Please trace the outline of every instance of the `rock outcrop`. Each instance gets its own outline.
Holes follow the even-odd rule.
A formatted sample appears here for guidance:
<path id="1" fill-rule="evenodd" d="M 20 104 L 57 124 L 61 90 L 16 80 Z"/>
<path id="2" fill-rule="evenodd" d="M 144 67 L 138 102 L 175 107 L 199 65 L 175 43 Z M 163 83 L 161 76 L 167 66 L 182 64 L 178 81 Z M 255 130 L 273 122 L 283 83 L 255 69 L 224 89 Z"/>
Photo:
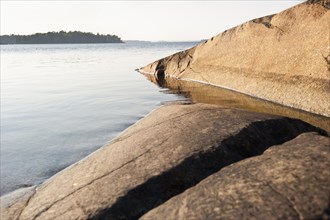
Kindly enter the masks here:
<path id="1" fill-rule="evenodd" d="M 224 168 L 215 174 L 207 178 L 194 187 L 175 197 L 158 207 L 144 215 L 141 219 L 329 219 L 330 215 L 330 210 L 326 208 L 330 201 L 329 195 L 330 191 L 330 139 L 311 133 L 305 133 L 290 141 L 278 146 L 272 146 L 260 156 L 244 160 Z M 314 191 L 317 187 L 318 191 Z"/>
<path id="2" fill-rule="evenodd" d="M 330 117 L 328 117 L 299 110 L 289 107 L 260 99 L 249 96 L 241 93 L 218 87 L 191 81 L 178 80 L 173 78 L 168 78 L 162 84 L 153 77 L 155 76 L 147 74 L 146 78 L 159 86 L 171 89 L 168 91 L 164 91 L 187 97 L 191 103 L 199 103 L 212 104 L 230 108 L 237 108 L 243 110 L 275 115 L 279 115 L 287 117 L 299 119 L 325 130 L 330 135 Z"/>
<path id="3" fill-rule="evenodd" d="M 301 133 L 310 132 L 324 132 L 299 120 L 203 104 L 171 105 L 162 107 L 137 123 L 107 145 L 83 160 L 62 171 L 37 188 L 24 193 L 23 197 L 1 204 L 1 219 L 136 219 L 162 204 L 173 197 L 182 193 L 189 188 L 193 190 L 195 185 L 204 179 L 212 176 L 224 167 L 250 157 L 260 155 L 268 148 L 274 145 L 282 144 L 293 139 Z M 270 153 L 256 158 L 254 163 L 259 165 L 251 165 L 247 162 L 242 162 L 242 171 L 236 168 L 238 181 L 246 181 L 246 185 L 242 184 L 242 189 L 249 193 L 253 193 L 252 186 L 256 184 L 265 190 L 262 195 L 274 197 L 273 202 L 284 201 L 280 195 L 275 194 L 266 183 L 251 180 L 249 176 L 240 176 L 247 169 L 261 181 L 269 181 L 269 173 L 274 173 L 278 177 L 271 181 L 279 181 L 299 183 L 306 183 L 305 177 L 316 178 L 309 184 L 295 188 L 286 188 L 292 193 L 308 190 L 308 194 L 302 195 L 313 195 L 313 206 L 317 213 L 326 206 L 324 196 L 319 194 L 329 195 L 329 188 L 321 183 L 314 185 L 316 180 L 329 182 L 326 167 L 329 161 L 325 160 L 324 142 L 329 139 L 315 135 L 307 141 L 307 146 L 293 147 L 289 143 L 287 151 L 284 144 L 281 151 L 274 151 L 274 158 L 272 163 L 265 159 Z M 230 167 L 228 172 L 233 178 L 231 183 L 228 178 L 222 183 L 235 190 L 239 186 L 234 178 L 235 174 Z M 281 210 L 283 215 L 293 216 L 292 204 L 285 200 Z M 266 215 L 274 204 L 265 203 L 265 208 L 258 211 Z M 310 205 L 299 205 L 299 212 L 308 212 Z M 256 174 L 257 170 L 263 168 L 260 172 Z M 265 164 L 261 167 L 262 160 Z M 301 167 L 304 162 L 306 167 Z M 296 176 L 291 176 L 291 171 Z M 308 157 L 307 151 L 311 152 Z M 287 154 L 287 159 L 283 158 Z"/>
<path id="4" fill-rule="evenodd" d="M 171 77 L 183 80 L 194 81 L 222 87 L 281 104 L 330 117 L 330 50 L 329 46 L 330 32 L 330 0 L 311 0 L 279 13 L 250 21 L 226 31 L 190 49 L 159 60 L 139 69 L 141 73 L 154 75 L 157 80 L 161 81 Z"/>

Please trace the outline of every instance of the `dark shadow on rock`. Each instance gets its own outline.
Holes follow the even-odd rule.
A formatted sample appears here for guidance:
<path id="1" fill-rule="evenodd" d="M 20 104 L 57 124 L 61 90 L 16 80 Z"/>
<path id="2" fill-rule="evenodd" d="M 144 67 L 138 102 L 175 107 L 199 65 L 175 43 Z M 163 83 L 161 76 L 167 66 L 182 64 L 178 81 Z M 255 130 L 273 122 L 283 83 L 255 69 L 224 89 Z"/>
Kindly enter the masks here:
<path id="1" fill-rule="evenodd" d="M 155 76 L 157 84 L 161 86 L 165 84 L 166 83 L 165 80 L 165 73 L 163 69 L 160 69 L 156 71 Z"/>
<path id="2" fill-rule="evenodd" d="M 324 131 L 299 120 L 286 118 L 280 118 L 255 122 L 246 127 L 236 134 L 223 140 L 208 151 L 200 151 L 183 160 L 179 165 L 157 176 L 151 178 L 142 184 L 127 192 L 123 197 L 119 198 L 113 206 L 100 211 L 89 219 L 137 219 L 152 209 L 158 206 L 174 196 L 197 184 L 202 180 L 215 173 L 224 167 L 246 158 L 262 154 L 265 150 L 271 146 L 281 144 L 288 141 L 305 132 L 316 131 L 323 135 L 327 135 Z"/>
<path id="3" fill-rule="evenodd" d="M 330 197 L 329 195 L 328 205 L 323 211 L 323 212 L 320 216 L 315 219 L 317 220 L 329 220 L 330 218 Z"/>

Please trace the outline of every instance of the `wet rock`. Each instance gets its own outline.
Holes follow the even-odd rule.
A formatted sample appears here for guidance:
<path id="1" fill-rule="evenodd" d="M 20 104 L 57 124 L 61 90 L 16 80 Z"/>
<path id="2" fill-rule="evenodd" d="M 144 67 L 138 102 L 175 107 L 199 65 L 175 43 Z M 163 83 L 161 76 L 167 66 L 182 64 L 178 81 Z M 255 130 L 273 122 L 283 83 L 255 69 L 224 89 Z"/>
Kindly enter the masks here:
<path id="1" fill-rule="evenodd" d="M 330 196 L 330 139 L 314 133 L 305 133 L 292 140 L 281 145 L 271 147 L 261 155 L 235 163 L 210 176 L 185 192 L 175 197 L 144 215 L 141 219 L 322 219 L 326 219 Z"/>
<path id="2" fill-rule="evenodd" d="M 161 86 L 164 87 L 169 88 L 168 93 L 182 95 L 189 98 L 192 103 L 201 103 L 218 105 L 229 108 L 238 108 L 244 110 L 263 113 L 283 116 L 300 119 L 315 126 L 323 129 L 330 134 L 330 117 L 315 114 L 308 112 L 295 109 L 271 102 L 249 96 L 241 93 L 218 87 L 203 84 L 196 82 L 188 81 L 172 78 L 167 78 Z M 151 75 L 146 75 L 147 79 L 154 83 L 159 84 L 159 82 Z"/>
<path id="3" fill-rule="evenodd" d="M 117 138 L 107 145 L 86 158 L 59 173 L 40 186 L 26 199 L 18 200 L 9 206 L 2 206 L 1 213 L 1 219 L 126 219 L 136 219 L 173 197 L 192 187 L 209 176 L 217 172 L 222 168 L 243 159 L 260 154 L 270 146 L 283 143 L 292 139 L 303 132 L 314 131 L 323 132 L 318 129 L 299 120 L 220 107 L 212 105 L 199 104 L 191 105 L 174 105 L 164 106 L 153 112 L 147 117 L 132 126 Z M 270 171 L 274 164 L 269 164 L 263 169 Z M 321 163 L 323 158 L 314 158 Z"/>

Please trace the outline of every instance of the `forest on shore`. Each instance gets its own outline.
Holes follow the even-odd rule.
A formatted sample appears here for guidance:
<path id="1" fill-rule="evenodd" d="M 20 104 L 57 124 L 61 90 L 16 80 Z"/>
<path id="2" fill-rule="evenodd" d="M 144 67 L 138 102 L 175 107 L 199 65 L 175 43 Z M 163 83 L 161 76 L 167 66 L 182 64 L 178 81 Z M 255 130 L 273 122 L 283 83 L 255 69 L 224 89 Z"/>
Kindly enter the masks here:
<path id="1" fill-rule="evenodd" d="M 94 34 L 90 32 L 70 31 L 69 32 L 62 31 L 58 32 L 37 33 L 30 35 L 4 35 L 0 36 L 0 44 L 64 44 L 87 43 L 124 43 L 119 36 L 115 35 L 105 35 L 97 33 L 98 34 Z"/>

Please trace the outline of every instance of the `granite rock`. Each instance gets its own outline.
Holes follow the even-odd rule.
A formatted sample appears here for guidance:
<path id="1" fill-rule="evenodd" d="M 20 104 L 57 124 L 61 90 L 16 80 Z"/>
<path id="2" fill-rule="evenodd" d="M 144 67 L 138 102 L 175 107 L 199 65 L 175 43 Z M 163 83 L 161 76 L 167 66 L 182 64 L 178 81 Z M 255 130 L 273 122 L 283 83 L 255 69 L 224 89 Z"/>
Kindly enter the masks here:
<path id="1" fill-rule="evenodd" d="M 110 143 L 86 158 L 62 171 L 35 189 L 23 198 L 10 203 L 1 205 L 1 219 L 136 219 L 173 197 L 196 185 L 200 181 L 217 172 L 224 167 L 243 159 L 261 154 L 270 146 L 280 144 L 290 140 L 302 133 L 311 131 L 322 132 L 322 131 L 300 120 L 245 111 L 204 104 L 194 104 L 192 105 L 174 105 L 164 106 L 155 111 L 131 127 Z M 268 171 L 272 170 L 267 166 Z"/>
<path id="2" fill-rule="evenodd" d="M 330 52 L 329 47 L 330 31 L 330 0 L 311 0 L 276 14 L 255 19 L 223 32 L 192 48 L 156 61 L 138 70 L 142 73 L 154 75 L 157 80 L 163 81 L 170 77 L 188 81 L 194 81 L 226 88 L 266 100 L 330 117 Z"/>
<path id="3" fill-rule="evenodd" d="M 330 219 L 330 139 L 313 133 L 305 133 L 292 140 L 281 145 L 269 147 L 262 155 L 247 159 L 233 164 L 226 167 L 202 181 L 197 185 L 179 195 L 174 197 L 165 203 L 145 214 L 141 219 Z"/>

